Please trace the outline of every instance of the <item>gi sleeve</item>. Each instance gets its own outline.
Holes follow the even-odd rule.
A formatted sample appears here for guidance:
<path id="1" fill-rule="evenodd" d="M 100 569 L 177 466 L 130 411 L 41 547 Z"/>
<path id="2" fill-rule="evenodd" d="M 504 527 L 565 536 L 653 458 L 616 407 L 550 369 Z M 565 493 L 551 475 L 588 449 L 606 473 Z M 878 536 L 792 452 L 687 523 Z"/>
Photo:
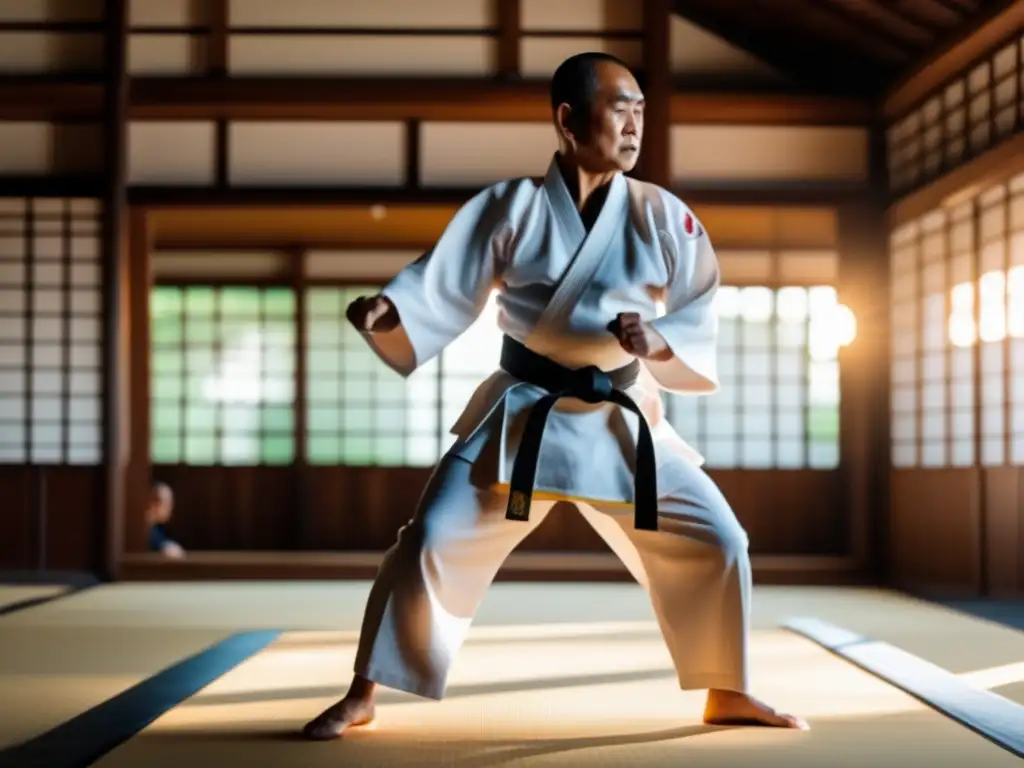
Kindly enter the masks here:
<path id="1" fill-rule="evenodd" d="M 387 333 L 364 334 L 371 347 L 388 366 L 405 378 L 433 358 L 471 326 L 483 310 L 500 274 L 511 237 L 512 202 L 516 195 L 512 184 L 503 183 L 486 188 L 461 207 L 431 250 L 401 270 L 381 292 L 397 307 L 401 325 Z"/>
<path id="2" fill-rule="evenodd" d="M 665 301 L 665 314 L 652 322 L 653 328 L 664 338 L 673 355 L 666 361 L 645 360 L 645 364 L 662 389 L 679 394 L 709 394 L 718 390 L 717 355 L 718 320 L 713 304 L 720 281 L 719 264 L 708 234 L 688 207 L 672 195 L 665 193 L 666 222 L 661 236 L 669 263 L 669 279 Z"/>

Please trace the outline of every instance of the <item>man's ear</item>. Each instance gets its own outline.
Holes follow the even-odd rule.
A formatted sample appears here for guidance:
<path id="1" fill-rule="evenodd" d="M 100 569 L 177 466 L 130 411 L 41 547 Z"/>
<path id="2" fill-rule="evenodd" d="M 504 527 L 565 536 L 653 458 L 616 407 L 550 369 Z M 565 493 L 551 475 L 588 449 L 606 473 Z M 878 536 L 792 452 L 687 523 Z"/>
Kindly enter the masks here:
<path id="1" fill-rule="evenodd" d="M 573 115 L 571 107 L 567 103 L 562 103 L 557 108 L 555 114 L 555 120 L 559 133 L 568 140 L 578 138 L 575 134 Z"/>

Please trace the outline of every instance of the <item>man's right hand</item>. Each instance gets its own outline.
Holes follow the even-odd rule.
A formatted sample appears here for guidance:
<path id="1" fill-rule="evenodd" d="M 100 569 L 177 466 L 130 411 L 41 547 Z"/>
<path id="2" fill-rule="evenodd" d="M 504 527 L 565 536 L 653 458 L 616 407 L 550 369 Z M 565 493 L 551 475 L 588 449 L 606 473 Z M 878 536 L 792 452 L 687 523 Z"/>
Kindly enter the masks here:
<path id="1" fill-rule="evenodd" d="M 399 325 L 400 321 L 397 309 L 391 301 L 382 295 L 358 298 L 349 305 L 346 312 L 347 319 L 361 332 L 374 333 L 391 331 Z"/>

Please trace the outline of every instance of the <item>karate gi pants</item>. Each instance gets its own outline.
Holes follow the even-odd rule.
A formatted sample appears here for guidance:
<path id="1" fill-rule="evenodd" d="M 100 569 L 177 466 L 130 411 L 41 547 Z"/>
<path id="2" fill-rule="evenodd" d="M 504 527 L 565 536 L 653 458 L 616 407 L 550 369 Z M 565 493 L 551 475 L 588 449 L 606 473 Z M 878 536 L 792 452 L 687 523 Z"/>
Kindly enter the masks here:
<path id="1" fill-rule="evenodd" d="M 480 604 L 501 565 L 519 543 L 542 521 L 556 502 L 534 500 L 528 521 L 506 520 L 506 492 L 472 486 L 470 461 L 447 455 L 435 469 L 412 520 L 400 529 L 395 545 L 387 552 L 368 599 L 355 664 L 355 673 L 381 685 L 431 699 L 443 699 L 451 666 Z M 682 689 L 718 688 L 746 692 L 748 683 L 747 650 L 751 581 L 747 536 L 717 486 L 700 468 L 687 464 L 686 483 L 660 498 L 658 531 L 635 531 L 632 505 L 602 506 L 573 502 L 649 595 Z"/>

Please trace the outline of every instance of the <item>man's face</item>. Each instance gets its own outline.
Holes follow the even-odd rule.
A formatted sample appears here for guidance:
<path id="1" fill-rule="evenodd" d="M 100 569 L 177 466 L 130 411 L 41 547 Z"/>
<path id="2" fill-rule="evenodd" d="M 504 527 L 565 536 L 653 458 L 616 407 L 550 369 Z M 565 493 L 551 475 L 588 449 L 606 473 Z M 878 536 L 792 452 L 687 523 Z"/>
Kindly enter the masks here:
<path id="1" fill-rule="evenodd" d="M 632 170 L 638 161 L 643 135 L 645 101 L 637 81 L 627 69 L 611 62 L 601 62 L 596 68 L 597 86 L 590 122 L 590 134 L 587 141 L 578 145 L 580 160 L 596 171 L 619 170 L 625 172 Z"/>

